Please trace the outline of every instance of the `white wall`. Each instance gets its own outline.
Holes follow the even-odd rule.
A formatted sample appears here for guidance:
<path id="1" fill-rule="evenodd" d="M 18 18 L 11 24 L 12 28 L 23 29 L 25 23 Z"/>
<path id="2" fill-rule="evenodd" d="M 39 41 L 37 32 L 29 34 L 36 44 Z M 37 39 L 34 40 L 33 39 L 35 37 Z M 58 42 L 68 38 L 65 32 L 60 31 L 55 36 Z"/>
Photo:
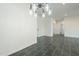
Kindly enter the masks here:
<path id="1" fill-rule="evenodd" d="M 75 17 L 66 17 L 64 20 L 64 28 L 65 36 L 70 37 L 74 37 L 79 38 L 79 17 L 77 16 Z"/>
<path id="2" fill-rule="evenodd" d="M 31 45 L 35 43 L 36 43 L 36 31 L 37 33 L 36 29 L 37 25 L 36 27 L 36 19 L 32 16 L 29 15 L 28 10 L 29 4 L 0 4 L 0 55 L 7 55 L 11 54 L 15 52 Z"/>
<path id="3" fill-rule="evenodd" d="M 38 27 L 37 25 L 38 29 L 38 33 L 37 31 L 38 35 L 38 37 L 41 36 L 52 36 L 53 33 L 50 31 L 52 30 L 51 25 L 51 17 L 48 16 L 44 18 L 40 16 L 38 16 L 37 19 L 37 23 Z M 52 34 L 51 35 L 51 33 L 52 33 Z"/>
<path id="4" fill-rule="evenodd" d="M 64 22 L 63 28 L 64 26 L 63 30 L 64 28 L 64 35 L 67 37 L 74 37 L 79 38 L 79 26 L 78 28 L 79 22 L 79 17 L 77 16 L 73 16 L 75 17 L 65 17 Z M 53 33 L 53 19 L 52 17 L 52 21 L 50 17 L 42 18 L 43 17 L 38 17 L 37 22 L 38 26 L 36 27 L 40 28 L 38 30 L 38 36 L 54 36 L 52 35 Z M 58 34 L 60 31 L 57 32 L 56 30 L 55 30 Z"/>

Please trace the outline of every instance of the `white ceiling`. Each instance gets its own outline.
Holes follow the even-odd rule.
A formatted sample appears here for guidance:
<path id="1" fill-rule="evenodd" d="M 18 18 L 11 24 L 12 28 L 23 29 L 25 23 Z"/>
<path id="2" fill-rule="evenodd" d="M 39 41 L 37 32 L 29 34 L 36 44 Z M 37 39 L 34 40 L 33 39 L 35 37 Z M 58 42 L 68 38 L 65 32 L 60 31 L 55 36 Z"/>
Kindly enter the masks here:
<path id="1" fill-rule="evenodd" d="M 79 3 L 67 3 L 64 5 L 61 3 L 53 3 L 49 4 L 53 11 L 53 16 L 58 17 L 63 17 L 66 13 L 67 15 L 65 16 L 79 16 Z"/>
<path id="2" fill-rule="evenodd" d="M 71 17 L 79 16 L 79 3 L 67 3 L 63 5 L 62 3 L 49 3 L 49 5 L 52 11 L 52 16 L 56 18 Z M 66 14 L 66 15 L 65 16 L 65 14 Z"/>

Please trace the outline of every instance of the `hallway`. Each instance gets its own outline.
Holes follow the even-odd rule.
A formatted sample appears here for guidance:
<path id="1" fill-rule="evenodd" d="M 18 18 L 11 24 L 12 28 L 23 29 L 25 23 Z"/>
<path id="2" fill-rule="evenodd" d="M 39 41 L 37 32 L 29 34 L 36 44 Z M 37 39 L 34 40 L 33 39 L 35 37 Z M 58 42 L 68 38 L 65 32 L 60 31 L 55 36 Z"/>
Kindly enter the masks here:
<path id="1" fill-rule="evenodd" d="M 37 44 L 35 44 L 22 50 L 10 55 L 11 56 L 79 56 L 79 42 L 78 44 L 79 39 L 78 41 L 79 38 L 75 38 L 65 37 L 62 35 L 55 35 L 53 38 L 45 36 L 39 37 L 37 39 Z"/>

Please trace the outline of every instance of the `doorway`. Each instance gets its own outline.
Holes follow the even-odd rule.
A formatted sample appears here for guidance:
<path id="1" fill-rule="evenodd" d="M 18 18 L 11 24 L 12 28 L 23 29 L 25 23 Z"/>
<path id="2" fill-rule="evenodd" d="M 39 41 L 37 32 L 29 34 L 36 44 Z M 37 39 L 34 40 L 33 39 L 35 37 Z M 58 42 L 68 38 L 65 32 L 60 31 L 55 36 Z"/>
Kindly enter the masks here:
<path id="1" fill-rule="evenodd" d="M 65 20 L 54 20 L 53 23 L 53 35 L 64 35 L 64 25 L 63 27 L 64 23 L 63 25 L 64 21 Z"/>

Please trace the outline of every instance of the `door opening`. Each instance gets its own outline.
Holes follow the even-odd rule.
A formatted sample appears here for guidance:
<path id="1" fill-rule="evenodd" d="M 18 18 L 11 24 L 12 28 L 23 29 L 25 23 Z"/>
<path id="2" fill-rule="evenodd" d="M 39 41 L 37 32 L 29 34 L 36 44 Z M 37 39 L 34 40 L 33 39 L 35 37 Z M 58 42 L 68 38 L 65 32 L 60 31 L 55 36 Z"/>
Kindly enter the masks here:
<path id="1" fill-rule="evenodd" d="M 54 20 L 53 25 L 53 35 L 64 35 L 64 32 L 63 21 L 58 20 Z"/>

